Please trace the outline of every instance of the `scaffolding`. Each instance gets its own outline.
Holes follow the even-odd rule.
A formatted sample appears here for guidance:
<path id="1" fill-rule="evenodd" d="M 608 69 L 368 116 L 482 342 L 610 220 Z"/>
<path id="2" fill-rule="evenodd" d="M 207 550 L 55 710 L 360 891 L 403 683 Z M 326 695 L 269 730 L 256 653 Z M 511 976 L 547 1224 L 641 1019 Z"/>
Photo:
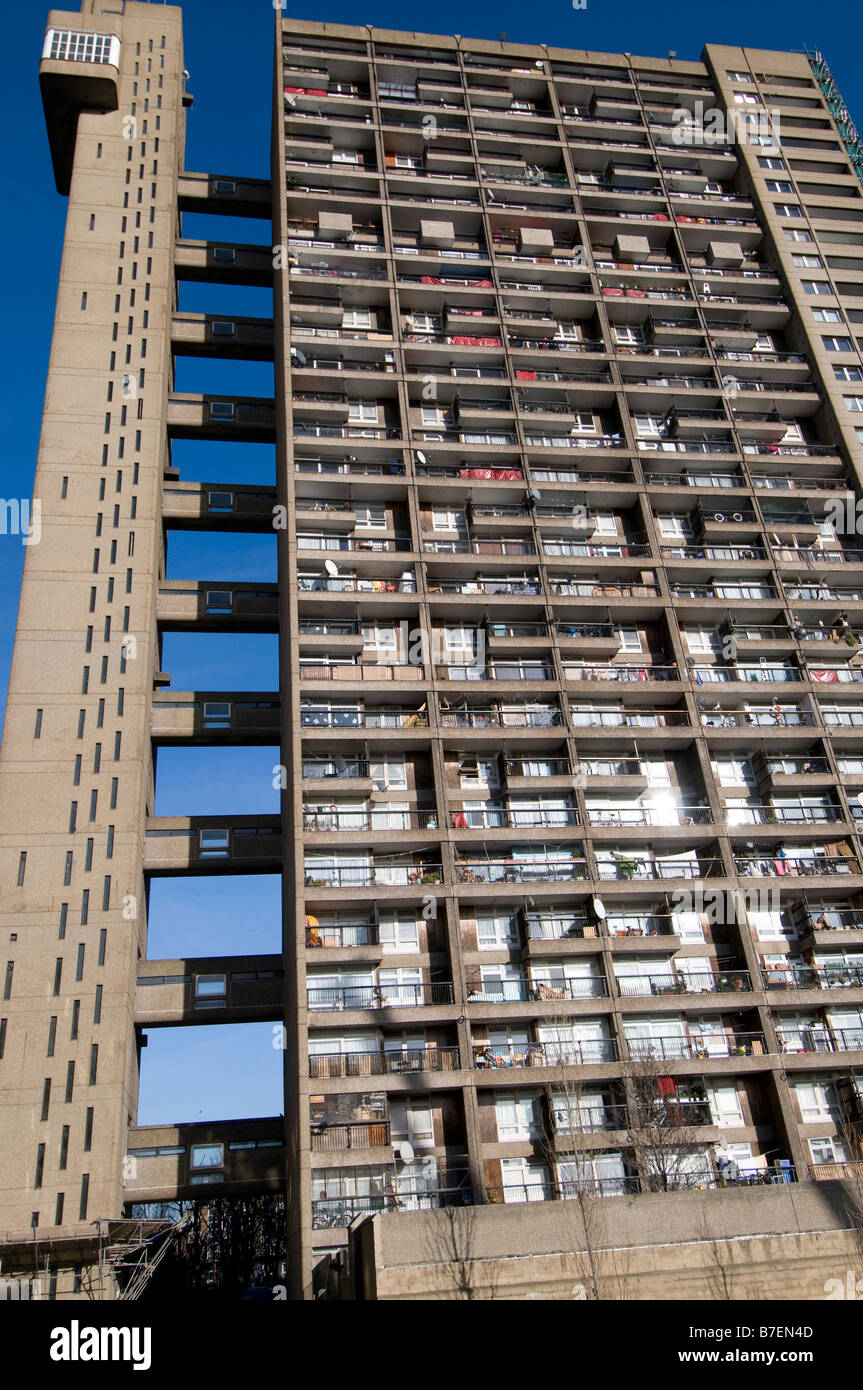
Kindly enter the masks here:
<path id="1" fill-rule="evenodd" d="M 863 183 L 863 145 L 855 125 L 848 111 L 832 73 L 823 55 L 819 50 L 805 49 L 810 66 L 837 126 L 850 160 L 862 185 Z"/>
<path id="2" fill-rule="evenodd" d="M 139 1298 L 162 1261 L 179 1240 L 192 1219 L 192 1211 L 186 1211 L 177 1220 L 140 1218 L 123 1220 L 100 1219 L 96 1221 L 99 1244 L 98 1271 L 98 1289 L 90 1294 L 98 1299 L 113 1298 L 119 1301 L 133 1301 Z"/>

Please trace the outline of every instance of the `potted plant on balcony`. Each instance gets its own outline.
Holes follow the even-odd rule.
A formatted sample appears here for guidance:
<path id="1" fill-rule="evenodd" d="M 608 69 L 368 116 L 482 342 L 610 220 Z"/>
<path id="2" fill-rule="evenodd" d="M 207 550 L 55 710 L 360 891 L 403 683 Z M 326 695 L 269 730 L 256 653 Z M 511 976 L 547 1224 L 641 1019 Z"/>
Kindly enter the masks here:
<path id="1" fill-rule="evenodd" d="M 636 860 L 627 856 L 617 856 L 616 863 L 617 876 L 619 879 L 630 880 L 634 877 L 636 870 Z"/>

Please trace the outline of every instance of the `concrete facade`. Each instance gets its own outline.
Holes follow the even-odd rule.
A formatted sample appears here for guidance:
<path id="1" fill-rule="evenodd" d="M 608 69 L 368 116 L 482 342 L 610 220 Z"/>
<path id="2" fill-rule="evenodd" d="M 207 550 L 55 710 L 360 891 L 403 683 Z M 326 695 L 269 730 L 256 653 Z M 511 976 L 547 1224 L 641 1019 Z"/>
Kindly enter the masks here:
<path id="1" fill-rule="evenodd" d="M 141 1203 L 288 1188 L 291 1292 L 309 1298 L 343 1259 L 356 1218 L 375 1217 L 355 1238 L 380 1297 L 409 1297 L 398 1242 L 440 1207 L 487 1232 L 496 1257 L 512 1237 L 553 1262 L 544 1235 L 587 1184 L 614 1222 L 643 1222 L 633 1269 L 666 1226 L 697 1210 L 733 1241 L 751 1234 L 752 1211 L 775 1213 L 764 1260 L 833 1258 L 853 1240 L 817 1186 L 858 1182 L 863 1058 L 863 862 L 858 834 L 863 776 L 863 550 L 857 547 L 863 381 L 858 293 L 863 223 L 860 184 L 813 66 L 801 55 L 709 45 L 695 63 L 299 22 L 277 13 L 271 180 L 184 170 L 185 86 L 180 9 L 127 2 L 117 14 L 86 0 L 81 13 L 51 12 L 40 72 L 57 189 L 70 199 L 36 480 L 43 533 L 27 554 L 0 767 L 0 935 L 8 942 L 0 1004 L 0 1243 L 121 1218 Z M 213 1125 L 137 1126 L 138 1055 L 146 1027 L 257 1021 L 284 1025 L 284 1115 Z M 282 953 L 147 960 L 147 885 L 158 876 L 279 873 L 283 887 Z M 265 745 L 280 742 L 285 781 L 280 816 L 154 816 L 155 758 L 159 747 Z M 164 633 L 279 633 L 278 691 L 175 690 L 161 657 Z M 166 580 L 166 538 L 175 529 L 276 532 L 278 584 Z M 174 440 L 275 444 L 274 484 L 190 482 L 171 457 Z M 274 397 L 176 393 L 174 361 L 183 355 L 274 361 Z M 273 288 L 272 318 L 180 312 L 176 286 L 185 279 Z M 272 220 L 272 247 L 183 236 L 188 211 Z"/>

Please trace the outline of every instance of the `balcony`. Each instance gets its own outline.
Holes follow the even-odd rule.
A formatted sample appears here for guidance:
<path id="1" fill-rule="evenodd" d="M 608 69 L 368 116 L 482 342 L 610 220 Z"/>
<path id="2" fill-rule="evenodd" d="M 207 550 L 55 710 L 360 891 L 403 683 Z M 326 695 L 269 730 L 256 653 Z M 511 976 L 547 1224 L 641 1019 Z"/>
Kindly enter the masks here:
<path id="1" fill-rule="evenodd" d="M 656 1192 L 680 1192 L 694 1190 L 748 1187 L 792 1183 L 798 1181 L 793 1166 L 787 1162 L 774 1165 L 767 1165 L 740 1173 L 736 1179 L 730 1180 L 719 1176 L 711 1169 L 690 1173 L 679 1171 L 642 1178 L 632 1175 L 586 1178 L 578 1184 L 569 1180 L 563 1183 L 551 1181 L 486 1188 L 486 1200 L 491 1203 L 521 1203 L 572 1200 L 585 1193 L 602 1198 Z M 852 1165 L 819 1165 L 817 1171 L 824 1174 L 821 1180 L 838 1176 L 838 1170 Z"/>
<path id="2" fill-rule="evenodd" d="M 863 967 L 840 964 L 833 966 L 793 965 L 786 967 L 774 966 L 761 968 L 764 988 L 768 990 L 797 990 L 863 988 Z"/>
<path id="3" fill-rule="evenodd" d="M 587 810 L 588 825 L 595 828 L 626 827 L 660 828 L 704 826 L 713 824 L 713 816 L 708 806 L 628 806 L 621 808 L 594 808 L 588 805 Z"/>
<path id="4" fill-rule="evenodd" d="M 438 820 L 436 812 L 427 810 L 390 810 L 342 809 L 335 807 L 309 807 L 302 810 L 302 827 L 304 831 L 320 833 L 333 832 L 371 832 L 425 830 L 438 830 Z"/>
<path id="5" fill-rule="evenodd" d="M 364 728 L 386 729 L 427 727 L 429 722 L 425 704 L 415 708 L 386 705 L 371 707 L 359 704 L 340 707 L 323 702 L 315 704 L 311 700 L 300 703 L 300 723 L 303 728 L 341 729 Z"/>
<path id="6" fill-rule="evenodd" d="M 738 874 L 743 877 L 828 876 L 852 876 L 860 873 L 860 868 L 854 856 L 842 854 L 821 854 L 811 857 L 788 856 L 780 849 L 775 857 L 751 856 L 735 856 L 735 863 Z"/>
<path id="7" fill-rule="evenodd" d="M 435 982 L 397 985 L 362 985 L 322 987 L 307 986 L 308 1009 L 315 1011 L 348 1011 L 411 1008 L 451 1005 L 454 1001 L 453 986 L 448 982 Z"/>
<path id="8" fill-rule="evenodd" d="M 461 1065 L 458 1047 L 453 1046 L 410 1048 L 385 1051 L 316 1053 L 309 1056 L 309 1076 L 314 1079 L 379 1075 L 396 1076 L 432 1072 L 450 1072 L 459 1070 Z"/>
<path id="9" fill-rule="evenodd" d="M 617 709 L 586 709 L 578 707 L 570 707 L 570 717 L 574 729 L 597 728 L 619 728 L 623 727 L 644 729 L 657 728 L 690 728 L 690 722 L 687 709 L 670 709 L 639 707 L 624 707 Z"/>
<path id="10" fill-rule="evenodd" d="M 347 1228 L 359 1217 L 382 1213 L 429 1211 L 443 1208 L 468 1206 L 472 1204 L 472 1194 L 468 1185 L 449 1188 L 405 1189 L 395 1193 L 312 1199 L 312 1230 L 340 1229 Z"/>
<path id="11" fill-rule="evenodd" d="M 767 1052 L 763 1033 L 757 1032 L 735 1033 L 711 1033 L 699 1037 L 693 1036 L 684 1037 L 676 1034 L 639 1038 L 631 1037 L 626 1040 L 630 1058 L 634 1061 L 698 1060 L 710 1060 L 720 1058 L 763 1056 Z"/>
<path id="12" fill-rule="evenodd" d="M 468 1004 L 577 1000 L 605 997 L 608 992 L 605 976 L 597 975 L 568 978 L 547 982 L 527 977 L 508 977 L 503 980 L 491 982 L 478 979 L 467 981 L 466 987 Z"/>
<path id="13" fill-rule="evenodd" d="M 563 661 L 562 666 L 565 681 L 585 683 L 606 682 L 614 684 L 618 683 L 673 682 L 680 680 L 680 672 L 676 665 L 608 665 L 596 663 Z"/>
<path id="14" fill-rule="evenodd" d="M 559 727 L 565 722 L 560 708 L 551 705 L 538 709 L 533 708 L 508 710 L 494 707 L 464 705 L 458 708 L 440 708 L 439 719 L 442 728 L 477 729 L 500 728 L 544 728 Z"/>
<path id="15" fill-rule="evenodd" d="M 837 1029 L 818 1022 L 814 1022 L 810 1025 L 802 1024 L 793 1030 L 786 1032 L 777 1023 L 776 1030 L 777 1042 L 781 1053 L 832 1053 L 850 1051 L 863 1051 L 863 1029 Z"/>
<path id="16" fill-rule="evenodd" d="M 748 971 L 704 972 L 686 972 L 671 965 L 667 969 L 645 974 L 616 974 L 615 981 L 618 993 L 623 998 L 649 996 L 714 993 L 749 992 L 752 988 L 751 979 Z"/>
<path id="17" fill-rule="evenodd" d="M 597 855 L 598 878 L 603 881 L 637 881 L 678 879 L 691 880 L 723 876 L 725 872 L 723 861 L 719 857 L 704 856 L 700 858 L 675 856 L 656 856 L 651 853 L 638 850 L 626 851 L 613 849 L 607 852 L 600 849 Z"/>
<path id="18" fill-rule="evenodd" d="M 585 858 L 562 855 L 560 857 L 534 861 L 521 861 L 509 858 L 493 859 L 477 859 L 457 858 L 454 865 L 455 881 L 460 884 L 536 883 L 584 879 L 587 875 L 587 864 Z"/>
<path id="19" fill-rule="evenodd" d="M 332 1123 L 325 1119 L 317 1124 L 312 1124 L 310 1131 L 310 1147 L 312 1152 L 387 1147 L 390 1143 L 390 1126 L 388 1121 L 369 1121 L 350 1123 Z"/>
<path id="20" fill-rule="evenodd" d="M 473 1064 L 475 1068 L 485 1070 L 503 1068 L 581 1066 L 608 1064 L 618 1061 L 619 1055 L 616 1042 L 609 1037 L 589 1040 L 518 1044 L 473 1045 Z"/>
<path id="21" fill-rule="evenodd" d="M 460 830 L 489 829 L 560 829 L 581 824 L 576 807 L 549 810 L 535 809 L 520 809 L 515 811 L 505 807 L 472 809 L 468 804 L 463 809 L 450 811 L 449 818 L 451 827 Z"/>
<path id="22" fill-rule="evenodd" d="M 324 923 L 314 916 L 307 916 L 306 937 L 306 947 L 311 950 L 324 949 L 354 949 L 380 946 L 380 933 L 376 923 L 372 922 L 347 925 Z"/>
<path id="23" fill-rule="evenodd" d="M 422 862 L 408 863 L 402 857 L 393 863 L 381 858 L 370 864 L 362 866 L 342 867 L 321 865 L 307 866 L 304 875 L 305 888 L 336 889 L 366 887 L 409 887 L 443 883 L 443 871 L 440 863 Z"/>
<path id="24" fill-rule="evenodd" d="M 344 573 L 334 576 L 325 573 L 318 575 L 298 575 L 297 586 L 300 592 L 353 593 L 416 593 L 416 581 L 413 574 L 381 575 L 374 577 L 363 577 L 356 574 Z"/>
<path id="25" fill-rule="evenodd" d="M 841 807 L 837 805 L 813 806 L 802 805 L 782 806 L 752 804 L 730 808 L 726 808 L 726 822 L 731 829 L 758 825 L 792 825 L 796 827 L 807 825 L 820 825 L 842 821 L 846 819 Z"/>
<path id="26" fill-rule="evenodd" d="M 416 682 L 424 679 L 424 667 L 411 663 L 391 663 L 372 661 L 365 662 L 332 664 L 307 662 L 301 659 L 299 667 L 299 678 L 304 681 L 338 681 L 344 683 L 364 684 L 378 682 L 403 681 Z"/>

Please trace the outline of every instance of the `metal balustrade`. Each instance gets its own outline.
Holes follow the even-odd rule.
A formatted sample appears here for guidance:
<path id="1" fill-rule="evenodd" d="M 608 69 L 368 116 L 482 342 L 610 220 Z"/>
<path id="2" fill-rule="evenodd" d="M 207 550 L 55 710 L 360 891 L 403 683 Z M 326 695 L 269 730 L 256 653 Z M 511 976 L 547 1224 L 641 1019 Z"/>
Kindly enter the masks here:
<path id="1" fill-rule="evenodd" d="M 375 1075 L 399 1075 L 458 1070 L 461 1064 L 458 1046 L 441 1046 L 439 1047 L 411 1048 L 377 1051 L 313 1053 L 309 1055 L 309 1076 L 313 1079 Z"/>
<path id="2" fill-rule="evenodd" d="M 328 1011 L 380 1010 L 394 1008 L 412 1008 L 453 1004 L 453 985 L 448 982 L 429 983 L 332 987 L 317 987 L 310 984 L 306 990 L 309 1010 Z"/>

